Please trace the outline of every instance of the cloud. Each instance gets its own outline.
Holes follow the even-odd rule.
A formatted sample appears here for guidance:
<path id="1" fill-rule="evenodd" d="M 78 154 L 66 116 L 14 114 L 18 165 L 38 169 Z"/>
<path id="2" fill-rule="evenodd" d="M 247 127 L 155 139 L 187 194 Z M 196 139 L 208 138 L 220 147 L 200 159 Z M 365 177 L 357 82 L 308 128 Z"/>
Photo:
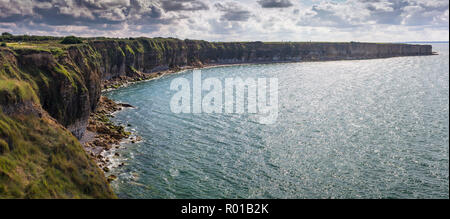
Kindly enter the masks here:
<path id="1" fill-rule="evenodd" d="M 431 25 L 438 27 L 448 27 L 448 20 L 449 2 L 441 1 L 430 1 L 426 2 L 415 2 L 414 4 L 410 4 L 403 9 L 403 17 L 402 24 L 410 26 Z"/>
<path id="2" fill-rule="evenodd" d="M 197 0 L 162 0 L 162 7 L 163 7 L 165 11 L 189 11 L 208 10 L 209 6 L 205 3 L 201 1 Z"/>
<path id="3" fill-rule="evenodd" d="M 215 6 L 219 11 L 223 13 L 222 15 L 222 19 L 229 21 L 247 21 L 252 15 L 252 14 L 249 10 L 245 9 L 243 5 L 241 5 L 236 2 L 228 2 L 224 3 L 216 3 Z"/>
<path id="4" fill-rule="evenodd" d="M 41 0 L 33 1 L 11 0 L 0 0 L 0 22 L 8 21 L 15 22 L 23 22 L 22 25 L 34 24 L 41 24 L 53 26 L 87 26 L 99 28 L 103 26 L 111 26 L 117 24 L 123 24 L 128 23 L 133 24 L 146 23 L 150 25 L 167 23 L 168 20 L 171 20 L 170 16 L 165 16 L 161 3 L 157 1 L 137 0 Z"/>
<path id="5" fill-rule="evenodd" d="M 367 16 L 363 11 L 354 9 L 355 5 L 350 6 L 337 4 L 337 3 L 326 2 L 316 5 L 314 5 L 306 10 L 304 10 L 299 19 L 297 25 L 301 26 L 322 27 L 348 28 L 358 26 L 360 20 Z"/>
<path id="6" fill-rule="evenodd" d="M 438 25 L 449 24 L 445 20 L 445 12 L 448 11 L 448 1 L 442 0 L 355 0 L 348 0 L 346 4 L 329 2 L 321 2 L 312 6 L 300 17 L 298 25 L 303 26 L 321 26 L 346 28 L 359 26 L 376 25 L 402 25 L 406 26 L 423 25 Z"/>
<path id="7" fill-rule="evenodd" d="M 262 6 L 260 7 L 267 8 L 286 8 L 294 6 L 290 0 L 259 0 L 257 2 Z"/>

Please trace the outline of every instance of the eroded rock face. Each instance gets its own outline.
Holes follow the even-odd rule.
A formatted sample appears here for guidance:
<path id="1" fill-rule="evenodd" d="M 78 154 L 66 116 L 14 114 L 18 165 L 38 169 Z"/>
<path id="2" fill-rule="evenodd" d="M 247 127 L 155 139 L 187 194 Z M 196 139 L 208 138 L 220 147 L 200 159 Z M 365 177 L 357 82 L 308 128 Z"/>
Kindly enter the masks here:
<path id="1" fill-rule="evenodd" d="M 60 123 L 69 129 L 76 137 L 81 138 L 86 128 L 91 109 L 95 108 L 100 92 L 99 85 L 100 81 L 99 75 L 97 81 L 93 80 L 95 73 L 89 69 L 84 68 L 84 62 L 78 63 L 67 54 L 57 58 L 49 52 L 44 51 L 24 50 L 19 50 L 16 57 L 18 69 L 23 73 L 27 74 L 32 83 L 35 87 L 42 106 L 48 113 Z"/>
<path id="2" fill-rule="evenodd" d="M 44 112 L 37 104 L 32 101 L 26 101 L 18 103 L 14 104 L 10 104 L 2 105 L 1 104 L 0 109 L 4 114 L 9 116 L 14 115 L 29 115 L 37 117 L 41 117 L 45 113 Z"/>

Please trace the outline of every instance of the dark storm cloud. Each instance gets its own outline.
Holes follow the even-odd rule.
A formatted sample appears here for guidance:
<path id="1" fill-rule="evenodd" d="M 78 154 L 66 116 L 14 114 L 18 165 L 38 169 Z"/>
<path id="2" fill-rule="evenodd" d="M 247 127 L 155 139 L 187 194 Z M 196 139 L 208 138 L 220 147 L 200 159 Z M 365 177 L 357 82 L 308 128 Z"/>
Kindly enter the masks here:
<path id="1" fill-rule="evenodd" d="M 210 9 L 208 5 L 202 1 L 196 0 L 161 0 L 162 6 L 165 11 L 191 11 L 206 10 Z"/>
<path id="2" fill-rule="evenodd" d="M 226 3 L 216 3 L 215 6 L 217 9 L 223 13 L 221 18 L 224 20 L 231 21 L 247 21 L 252 15 L 252 13 L 241 5 L 235 2 L 228 2 Z"/>
<path id="3" fill-rule="evenodd" d="M 264 8 L 285 8 L 292 7 L 293 5 L 291 1 L 289 0 L 258 0 L 258 4 L 259 4 Z"/>

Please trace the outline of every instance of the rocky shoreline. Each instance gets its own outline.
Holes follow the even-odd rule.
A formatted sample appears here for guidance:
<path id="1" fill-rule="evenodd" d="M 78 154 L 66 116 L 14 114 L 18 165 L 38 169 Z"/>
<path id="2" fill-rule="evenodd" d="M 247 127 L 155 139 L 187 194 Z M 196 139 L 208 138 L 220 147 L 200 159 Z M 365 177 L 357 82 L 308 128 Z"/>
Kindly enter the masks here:
<path id="1" fill-rule="evenodd" d="M 126 131 L 126 126 L 121 124 L 116 124 L 110 120 L 114 117 L 114 113 L 130 108 L 134 108 L 132 105 L 123 103 L 118 103 L 104 96 L 101 96 L 96 109 L 90 116 L 87 130 L 83 137 L 80 141 L 86 151 L 104 173 L 109 183 L 117 179 L 117 176 L 110 174 L 112 165 L 111 159 L 107 156 L 105 156 L 105 152 L 120 148 L 121 143 L 125 142 L 136 143 L 142 140 L 140 136 L 134 135 L 133 133 Z M 203 66 L 191 67 L 187 67 L 146 74 L 140 73 L 133 77 L 123 76 L 102 82 L 103 92 L 114 90 L 133 84 L 157 79 L 165 75 L 179 72 L 185 70 L 197 68 L 201 68 Z M 114 157 L 120 157 L 120 153 L 114 153 Z M 122 167 L 126 163 L 120 163 L 117 167 Z"/>
<path id="2" fill-rule="evenodd" d="M 149 73 L 137 73 L 133 76 L 121 76 L 107 80 L 102 82 L 102 90 L 103 92 L 117 89 L 133 84 L 141 82 L 144 82 L 157 79 L 164 76 L 164 75 L 176 73 L 186 70 L 202 68 L 207 67 L 206 65 L 199 65 L 201 64 L 194 66 L 190 66 L 178 67 L 171 69 Z"/>
<path id="3" fill-rule="evenodd" d="M 109 164 L 110 166 L 110 159 L 102 155 L 105 152 L 120 147 L 120 143 L 125 139 L 129 139 L 132 134 L 126 131 L 124 126 L 115 124 L 110 120 L 113 116 L 114 113 L 128 108 L 132 108 L 132 106 L 128 104 L 116 103 L 106 97 L 102 96 L 99 101 L 99 105 L 96 111 L 91 114 L 87 131 L 81 142 L 83 144 L 84 148 L 91 157 L 104 172 L 106 176 L 110 171 Z M 115 176 L 109 176 L 108 181 L 115 179 Z M 118 153 L 117 156 L 121 156 Z"/>
<path id="4" fill-rule="evenodd" d="M 112 119 L 117 112 L 127 109 L 134 108 L 132 105 L 123 103 L 118 103 L 104 96 L 101 96 L 96 109 L 90 116 L 86 133 L 80 141 L 86 151 L 92 159 L 96 162 L 98 166 L 104 173 L 109 183 L 110 183 L 117 179 L 117 176 L 110 174 L 113 168 L 127 165 L 124 163 L 120 163 L 114 167 L 111 156 L 106 156 L 106 152 L 110 153 L 112 151 L 113 157 L 117 158 L 121 156 L 119 153 L 114 152 L 114 150 L 119 149 L 122 143 L 127 142 L 134 144 L 142 140 L 142 138 L 131 132 L 126 131 L 127 126 L 120 124 L 116 124 L 110 120 Z M 117 77 L 103 82 L 102 84 L 103 92 L 110 91 L 128 86 L 132 84 L 154 80 L 169 74 L 175 74 L 186 70 L 210 68 L 216 67 L 238 65 L 244 65 L 242 64 L 218 64 L 200 65 L 193 66 L 178 67 L 173 69 L 152 73 L 139 73 L 132 77 L 126 76 Z"/>

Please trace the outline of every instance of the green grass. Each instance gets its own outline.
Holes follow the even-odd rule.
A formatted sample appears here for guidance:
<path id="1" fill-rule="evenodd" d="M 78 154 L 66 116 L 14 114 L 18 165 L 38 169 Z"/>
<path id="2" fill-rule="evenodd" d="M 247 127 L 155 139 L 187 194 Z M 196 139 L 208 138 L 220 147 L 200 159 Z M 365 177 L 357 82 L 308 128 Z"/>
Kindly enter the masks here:
<path id="1" fill-rule="evenodd" d="M 131 47 L 127 44 L 126 47 L 126 51 L 130 54 L 136 55 L 135 54 L 135 53 Z"/>
<path id="2" fill-rule="evenodd" d="M 41 118 L 30 115 L 23 115 L 14 117 L 10 117 L 4 114 L 0 110 L 0 198 L 115 198 L 115 196 L 107 184 L 105 179 L 100 171 L 83 150 L 77 139 L 60 126 L 50 119 L 45 117 Z"/>
<path id="3" fill-rule="evenodd" d="M 77 88 L 77 83 L 76 85 L 75 81 L 73 77 L 73 74 L 69 73 L 69 71 L 67 71 L 65 67 L 60 64 L 58 64 L 54 67 L 54 71 L 60 74 L 65 76 L 71 83 L 74 88 Z"/>
<path id="4" fill-rule="evenodd" d="M 11 78 L 20 79 L 21 77 L 18 73 L 9 63 L 6 63 L 2 65 L 4 66 L 0 66 L 0 79 L 2 78 L 6 79 L 7 78 Z"/>
<path id="5" fill-rule="evenodd" d="M 0 103 L 3 104 L 11 104 L 28 101 L 32 101 L 36 103 L 40 102 L 35 93 L 35 92 L 28 83 L 21 81 L 16 80 L 4 79 L 5 80 L 0 80 Z"/>
<path id="6" fill-rule="evenodd" d="M 58 52 L 63 51 L 69 47 L 71 46 L 69 45 L 65 45 L 61 44 L 57 41 L 44 41 L 42 42 L 12 42 L 6 43 L 6 45 L 14 50 L 21 49 L 31 49 L 41 51 L 52 52 L 52 53 L 56 51 Z"/>
<path id="7" fill-rule="evenodd" d="M 64 109 L 64 102 L 60 94 L 60 85 L 69 82 L 74 88 L 71 92 L 75 94 L 80 94 L 88 92 L 83 80 L 81 71 L 76 65 L 81 63 L 66 62 L 57 58 L 66 55 L 66 47 L 53 42 L 28 42 L 24 43 L 8 43 L 10 47 L 0 50 L 0 199 L 5 198 L 112 198 L 116 197 L 109 186 L 103 174 L 92 159 L 86 153 L 76 138 L 66 129 L 51 118 L 42 110 L 38 96 L 47 102 L 48 108 Z M 45 66 L 39 65 L 42 63 L 21 64 L 19 59 L 26 55 L 42 53 L 42 51 L 51 53 L 55 59 Z M 21 107 L 14 115 L 3 113 L 4 106 Z M 45 114 L 42 118 L 38 116 L 27 108 L 33 108 Z M 59 118 L 57 113 L 53 113 L 54 118 L 65 120 L 68 116 L 62 112 Z M 87 50 L 89 59 L 97 59 L 97 53 L 92 53 Z M 78 50 L 85 49 L 86 45 L 77 45 Z M 29 104 L 30 100 L 34 104 Z"/>
<path id="8" fill-rule="evenodd" d="M 55 58 L 58 58 L 62 56 L 65 52 L 62 48 L 56 47 L 52 47 L 54 48 L 50 48 L 50 52 L 54 55 Z"/>

